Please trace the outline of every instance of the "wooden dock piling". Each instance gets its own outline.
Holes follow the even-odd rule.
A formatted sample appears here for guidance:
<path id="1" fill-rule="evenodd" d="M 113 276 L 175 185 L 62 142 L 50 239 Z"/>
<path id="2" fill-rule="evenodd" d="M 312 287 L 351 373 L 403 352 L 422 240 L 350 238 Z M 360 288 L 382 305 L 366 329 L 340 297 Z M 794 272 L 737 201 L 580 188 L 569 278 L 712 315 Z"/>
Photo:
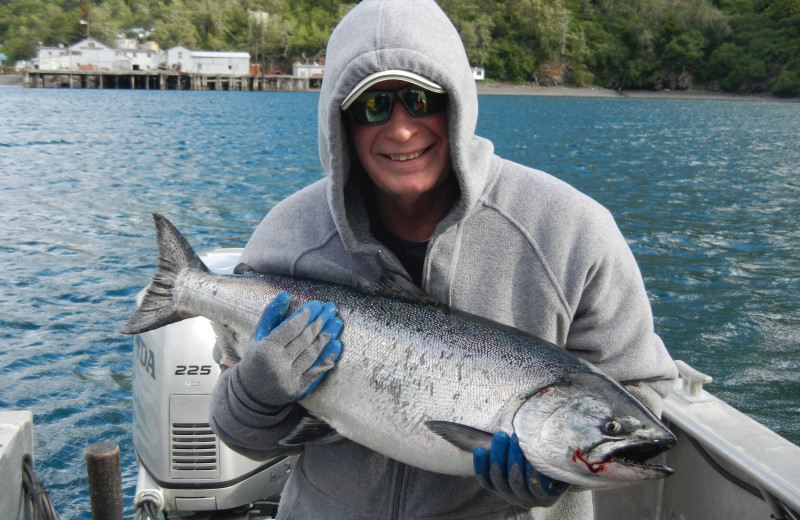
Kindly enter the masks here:
<path id="1" fill-rule="evenodd" d="M 120 449 L 114 442 L 100 442 L 92 445 L 88 448 L 86 454 L 87 474 L 89 487 L 91 511 L 93 520 L 123 520 L 123 510 L 121 480 Z"/>

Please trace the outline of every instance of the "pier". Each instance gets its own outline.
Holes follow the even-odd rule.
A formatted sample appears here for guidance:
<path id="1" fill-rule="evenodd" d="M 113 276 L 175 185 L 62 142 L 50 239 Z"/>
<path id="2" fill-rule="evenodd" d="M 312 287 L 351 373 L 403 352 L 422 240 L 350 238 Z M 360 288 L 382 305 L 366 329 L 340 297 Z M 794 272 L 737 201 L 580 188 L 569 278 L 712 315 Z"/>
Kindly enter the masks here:
<path id="1" fill-rule="evenodd" d="M 153 90 L 225 90 L 248 91 L 306 91 L 320 86 L 321 78 L 315 78 L 280 75 L 251 74 L 245 75 L 210 75 L 163 70 L 147 71 L 108 71 L 86 70 L 44 70 L 32 69 L 25 72 L 24 86 L 31 88 L 81 88 L 104 89 Z"/>

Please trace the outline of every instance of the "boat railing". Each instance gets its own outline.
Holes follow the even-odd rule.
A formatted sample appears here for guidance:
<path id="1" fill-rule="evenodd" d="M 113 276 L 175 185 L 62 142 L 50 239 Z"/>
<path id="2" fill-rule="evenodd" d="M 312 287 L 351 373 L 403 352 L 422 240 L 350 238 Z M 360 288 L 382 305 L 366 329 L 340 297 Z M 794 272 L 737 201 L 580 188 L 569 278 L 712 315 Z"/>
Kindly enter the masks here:
<path id="1" fill-rule="evenodd" d="M 596 519 L 627 518 L 661 520 L 676 518 L 709 520 L 720 519 L 753 519 L 800 520 L 800 448 L 703 389 L 703 385 L 713 382 L 711 377 L 698 371 L 681 361 L 676 361 L 681 377 L 663 403 L 663 419 L 678 438 L 678 444 L 657 461 L 675 469 L 675 475 L 656 482 L 595 493 Z"/>

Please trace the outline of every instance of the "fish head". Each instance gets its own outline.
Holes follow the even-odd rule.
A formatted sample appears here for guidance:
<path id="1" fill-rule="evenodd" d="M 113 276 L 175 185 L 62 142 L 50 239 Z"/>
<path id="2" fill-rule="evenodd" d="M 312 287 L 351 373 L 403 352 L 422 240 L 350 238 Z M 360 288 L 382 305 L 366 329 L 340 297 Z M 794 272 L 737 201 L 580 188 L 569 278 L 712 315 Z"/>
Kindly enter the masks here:
<path id="1" fill-rule="evenodd" d="M 540 472 L 552 478 L 589 488 L 613 488 L 646 480 L 664 478 L 674 471 L 664 466 L 645 462 L 675 445 L 676 438 L 650 410 L 617 383 L 599 373 L 589 372 L 568 375 L 558 382 L 540 390 L 525 400 L 515 413 L 512 424 L 525 458 Z"/>

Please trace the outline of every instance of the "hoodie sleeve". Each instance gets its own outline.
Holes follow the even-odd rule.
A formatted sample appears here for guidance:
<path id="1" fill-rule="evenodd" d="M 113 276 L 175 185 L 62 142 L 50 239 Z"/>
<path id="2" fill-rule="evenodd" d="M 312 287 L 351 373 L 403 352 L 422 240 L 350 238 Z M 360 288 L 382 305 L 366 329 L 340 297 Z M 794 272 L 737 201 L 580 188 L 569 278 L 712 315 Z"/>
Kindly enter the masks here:
<path id="1" fill-rule="evenodd" d="M 252 399 L 247 393 L 239 378 L 239 372 L 235 366 L 223 371 L 212 392 L 209 413 L 211 427 L 222 441 L 233 450 L 255 460 L 266 460 L 273 457 L 298 453 L 299 449 L 290 450 L 278 444 L 299 422 L 304 412 L 300 406 L 294 403 L 281 407 L 268 407 Z M 322 182 L 318 182 L 297 192 L 277 205 L 267 214 L 249 240 L 236 269 L 237 273 L 253 272 L 257 273 L 292 274 L 292 261 L 309 242 L 317 239 L 315 234 L 320 234 L 321 225 L 305 225 L 309 215 L 320 213 L 302 209 L 318 207 L 325 200 Z"/>
<path id="2" fill-rule="evenodd" d="M 593 246 L 598 253 L 587 270 L 580 299 L 569 330 L 566 349 L 591 362 L 621 383 L 655 413 L 661 415 L 661 399 L 670 390 L 677 375 L 677 370 L 660 337 L 655 333 L 651 308 L 638 266 L 632 253 L 610 215 L 599 232 Z"/>
<path id="3" fill-rule="evenodd" d="M 303 414 L 303 409 L 295 403 L 282 407 L 273 408 L 264 406 L 249 397 L 238 380 L 238 371 L 232 368 L 223 371 L 212 392 L 210 407 L 210 425 L 221 440 L 233 450 L 254 460 L 265 460 L 275 457 L 299 453 L 300 449 L 289 449 L 279 445 L 278 441 L 289 433 L 297 425 Z"/>

